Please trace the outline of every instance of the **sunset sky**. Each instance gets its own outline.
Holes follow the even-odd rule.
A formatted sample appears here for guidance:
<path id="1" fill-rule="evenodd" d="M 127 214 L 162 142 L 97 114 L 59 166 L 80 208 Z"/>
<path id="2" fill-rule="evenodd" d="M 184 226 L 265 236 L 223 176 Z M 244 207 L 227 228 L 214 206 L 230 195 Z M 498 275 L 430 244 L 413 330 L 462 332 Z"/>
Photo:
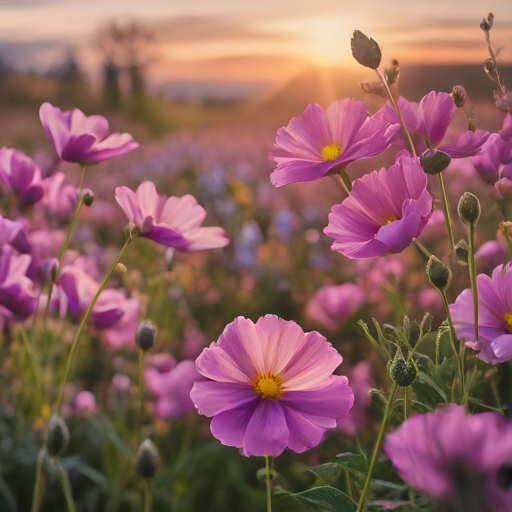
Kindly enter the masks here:
<path id="1" fill-rule="evenodd" d="M 510 0 L 425 1 L 337 0 L 191 0 L 184 1 L 159 0 L 0 0 L 0 58 L 21 68 L 43 70 L 60 62 L 71 48 L 75 49 L 77 57 L 93 78 L 101 57 L 92 44 L 96 30 L 107 22 L 135 19 L 153 25 L 160 35 L 160 57 L 153 71 L 153 79 L 160 82 L 175 79 L 260 81 L 284 79 L 305 63 L 354 66 L 350 53 L 350 35 L 357 28 L 374 37 L 381 45 L 386 59 L 398 58 L 401 63 L 424 63 L 483 62 L 487 57 L 485 42 L 478 22 L 491 9 L 496 18 L 493 36 L 497 47 L 507 44 L 512 38 L 512 9 Z M 512 61 L 512 45 L 508 45 L 501 55 L 504 60 Z"/>

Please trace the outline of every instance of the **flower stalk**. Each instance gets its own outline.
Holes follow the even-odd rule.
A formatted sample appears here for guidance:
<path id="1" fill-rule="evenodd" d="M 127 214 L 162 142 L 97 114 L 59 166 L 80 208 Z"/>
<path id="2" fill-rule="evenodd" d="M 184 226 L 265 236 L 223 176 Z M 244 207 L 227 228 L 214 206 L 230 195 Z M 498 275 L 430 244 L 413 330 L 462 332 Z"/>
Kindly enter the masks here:
<path id="1" fill-rule="evenodd" d="M 476 274 L 475 257 L 474 243 L 475 233 L 475 226 L 470 224 L 469 229 L 469 252 L 468 263 L 470 278 L 474 307 L 474 341 L 478 343 L 478 320 L 479 316 L 478 305 L 478 295 Z"/>
<path id="2" fill-rule="evenodd" d="M 443 178 L 442 173 L 439 173 L 439 182 L 443 204 L 444 214 L 447 230 L 449 237 L 451 253 L 454 258 L 455 252 L 455 245 L 452 226 L 450 206 L 448 201 Z"/>
<path id="3" fill-rule="evenodd" d="M 266 484 L 267 506 L 267 512 L 271 512 L 272 511 L 271 500 L 271 457 L 269 456 L 265 456 L 266 466 Z"/>

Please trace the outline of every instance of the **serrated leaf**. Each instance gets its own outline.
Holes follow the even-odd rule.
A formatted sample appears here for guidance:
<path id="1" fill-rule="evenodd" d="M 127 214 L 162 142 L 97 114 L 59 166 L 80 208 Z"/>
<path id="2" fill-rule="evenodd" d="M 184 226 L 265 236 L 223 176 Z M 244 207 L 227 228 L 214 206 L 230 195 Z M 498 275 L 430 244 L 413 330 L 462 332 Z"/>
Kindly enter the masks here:
<path id="1" fill-rule="evenodd" d="M 358 454 L 349 453 L 343 453 L 336 455 L 332 462 L 333 463 L 346 469 L 350 472 L 355 474 L 365 479 L 368 472 L 368 462 L 365 456 Z"/>
<path id="2" fill-rule="evenodd" d="M 340 466 L 333 463 L 326 463 L 312 468 L 308 468 L 308 471 L 312 473 L 319 479 L 321 484 L 328 486 L 333 486 L 336 482 L 341 474 L 343 470 Z"/>
<path id="3" fill-rule="evenodd" d="M 289 494 L 288 496 L 292 497 L 316 510 L 323 512 L 357 512 L 357 505 L 349 496 L 334 487 L 323 486 L 307 490 L 300 493 Z"/>

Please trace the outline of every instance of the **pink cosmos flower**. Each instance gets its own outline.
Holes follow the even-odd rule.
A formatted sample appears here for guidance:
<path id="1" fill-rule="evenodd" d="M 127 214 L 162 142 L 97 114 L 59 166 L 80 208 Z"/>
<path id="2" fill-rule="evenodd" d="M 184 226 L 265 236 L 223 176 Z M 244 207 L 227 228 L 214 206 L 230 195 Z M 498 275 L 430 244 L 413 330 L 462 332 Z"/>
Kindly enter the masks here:
<path id="1" fill-rule="evenodd" d="M 455 303 L 450 305 L 451 312 L 457 336 L 466 340 L 466 345 L 479 352 L 478 357 L 487 363 L 494 364 L 505 362 L 512 359 L 512 264 L 510 263 L 505 266 L 501 265 L 495 268 L 492 274 L 492 278 L 484 274 L 477 275 L 477 281 L 479 310 L 478 319 L 478 343 L 474 339 L 474 316 L 472 295 L 470 289 L 464 290 L 458 297 Z"/>
<path id="2" fill-rule="evenodd" d="M 421 100 L 419 104 L 413 102 L 409 102 L 403 98 L 399 98 L 399 104 L 405 123 L 413 141 L 417 154 L 421 154 L 428 148 L 439 149 L 448 154 L 453 158 L 463 158 L 477 154 L 482 146 L 488 140 L 490 133 L 479 130 L 473 131 L 467 130 L 460 137 L 447 133 L 448 129 L 457 109 L 451 96 L 444 92 L 437 93 L 433 90 Z M 388 104 L 382 109 L 385 121 L 389 123 L 398 123 L 399 119 L 393 107 Z M 394 142 L 410 151 L 409 141 L 400 127 Z"/>
<path id="3" fill-rule="evenodd" d="M 89 391 L 80 391 L 76 396 L 74 402 L 74 407 L 75 413 L 79 416 L 89 416 L 95 413 L 97 409 L 97 405 L 95 395 Z"/>
<path id="4" fill-rule="evenodd" d="M 300 181 L 314 181 L 324 176 L 336 173 L 358 159 L 376 156 L 388 148 L 400 129 L 398 123 L 390 124 L 381 111 L 370 118 L 364 102 L 348 98 L 331 104 L 326 110 L 316 104 L 309 105 L 300 117 L 293 118 L 287 127 L 283 127 L 278 130 L 276 140 L 276 150 L 268 155 L 278 164 L 271 176 L 272 183 L 277 187 Z"/>
<path id="5" fill-rule="evenodd" d="M 494 512 L 509 512 L 512 499 L 511 475 L 512 467 L 512 431 L 506 418 L 498 414 L 489 412 L 472 415 L 466 414 L 464 407 L 452 405 L 440 412 L 416 415 L 409 418 L 394 432 L 386 436 L 384 450 L 403 481 L 441 501 L 461 500 L 463 493 L 467 499 L 469 493 L 475 510 Z M 466 508 L 455 508 L 449 510 L 466 510 Z"/>
<path id="6" fill-rule="evenodd" d="M 79 189 L 71 184 L 63 184 L 66 174 L 61 172 L 56 172 L 56 173 L 42 181 L 45 188 L 45 194 L 41 203 L 52 215 L 60 215 L 65 214 L 71 210 L 78 203 L 79 193 Z"/>
<path id="7" fill-rule="evenodd" d="M 116 187 L 116 199 L 130 221 L 135 223 L 140 230 L 140 235 L 151 239 L 163 245 L 187 252 L 223 247 L 229 244 L 229 239 L 225 231 L 219 227 L 199 227 L 206 216 L 206 211 L 199 205 L 193 196 L 187 195 L 180 198 L 174 196 L 168 197 L 159 195 L 154 184 L 149 181 L 144 181 L 135 192 L 126 187 Z"/>
<path id="8" fill-rule="evenodd" d="M 342 358 L 326 339 L 316 332 L 305 333 L 295 322 L 283 320 L 271 314 L 260 318 L 255 325 L 251 320 L 240 317 L 226 327 L 218 342 L 205 349 L 196 361 L 198 371 L 209 380 L 195 383 L 191 393 L 191 398 L 200 413 L 212 418 L 211 433 L 225 445 L 238 447 L 244 456 L 277 456 L 287 448 L 299 453 L 320 443 L 327 429 L 335 428 L 337 419 L 346 417 L 353 403 L 354 398 L 346 377 L 331 374 L 341 362 Z"/>
<path id="9" fill-rule="evenodd" d="M 53 142 L 56 152 L 61 160 L 86 166 L 94 165 L 106 160 L 131 152 L 139 147 L 139 143 L 135 142 L 130 134 L 126 133 L 121 134 L 115 133 L 108 135 L 109 129 L 108 121 L 102 116 L 96 115 L 87 117 L 78 109 L 64 112 L 48 103 L 44 103 L 40 109 L 40 118 L 49 138 Z"/>
<path id="10" fill-rule="evenodd" d="M 195 382 L 206 380 L 199 373 L 194 362 L 190 360 L 186 360 L 179 363 L 168 371 L 161 372 L 154 368 L 149 368 L 144 371 L 144 377 L 148 388 L 157 398 L 155 410 L 158 417 L 165 420 L 177 418 L 196 409 L 190 397 L 191 390 Z"/>
<path id="11" fill-rule="evenodd" d="M 7 219 L 0 215 L 0 247 L 5 244 L 10 244 L 18 235 L 23 229 L 23 224 L 19 221 L 15 221 Z"/>
<path id="12" fill-rule="evenodd" d="M 324 286 L 318 290 L 308 302 L 307 307 L 307 315 L 318 322 L 322 324 L 327 328 L 334 331 L 345 321 L 351 317 L 366 301 L 366 293 L 358 286 L 352 283 L 344 283 L 337 286 L 336 285 Z"/>
<path id="13" fill-rule="evenodd" d="M 30 205 L 39 201 L 43 196 L 44 190 L 39 167 L 35 165 L 33 161 L 21 151 L 5 147 L 0 149 L 0 198 L 10 195 L 16 196 L 22 205 Z"/>
<path id="14" fill-rule="evenodd" d="M 403 251 L 407 247 L 421 234 L 431 215 L 433 199 L 427 188 L 427 178 L 420 165 L 418 158 L 412 158 L 404 154 L 397 159 L 396 164 L 387 169 L 372 172 L 355 181 L 350 196 L 340 205 L 334 205 L 329 216 L 329 224 L 324 230 L 325 234 L 335 239 L 331 248 L 350 258 L 370 258 Z"/>

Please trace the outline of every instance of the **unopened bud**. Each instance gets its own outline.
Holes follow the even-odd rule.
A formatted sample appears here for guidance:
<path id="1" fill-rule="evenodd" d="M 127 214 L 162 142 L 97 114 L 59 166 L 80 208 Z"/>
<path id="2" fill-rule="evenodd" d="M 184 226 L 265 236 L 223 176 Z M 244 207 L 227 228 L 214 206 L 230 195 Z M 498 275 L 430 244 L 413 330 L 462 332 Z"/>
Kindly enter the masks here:
<path id="1" fill-rule="evenodd" d="M 497 200 L 504 201 L 512 201 L 512 181 L 507 178 L 502 178 L 495 183 L 494 188 L 494 195 Z"/>
<path id="2" fill-rule="evenodd" d="M 387 81 L 388 84 L 391 85 L 395 83 L 399 78 L 400 70 L 399 66 L 398 61 L 394 60 L 392 65 L 390 68 L 386 68 L 385 71 L 385 77 Z"/>
<path id="3" fill-rule="evenodd" d="M 405 387 L 412 385 L 416 379 L 417 375 L 417 370 L 413 361 L 411 360 L 406 361 L 403 356 L 400 350 L 399 350 L 388 368 L 388 372 L 390 377 L 398 386 Z"/>
<path id="4" fill-rule="evenodd" d="M 42 283 L 48 283 L 46 282 L 54 283 L 57 277 L 59 266 L 57 258 L 49 258 L 42 261 L 38 269 L 39 277 Z"/>
<path id="5" fill-rule="evenodd" d="M 505 112 L 512 112 L 512 91 L 503 90 L 501 91 L 494 91 L 494 97 L 496 106 L 500 111 Z"/>
<path id="6" fill-rule="evenodd" d="M 92 191 L 90 190 L 86 190 L 83 196 L 83 202 L 85 206 L 89 207 L 93 204 L 94 200 L 94 195 Z"/>
<path id="7" fill-rule="evenodd" d="M 115 268 L 117 272 L 122 273 L 120 274 L 125 274 L 127 273 L 127 269 L 125 265 L 121 263 L 118 263 Z"/>
<path id="8" fill-rule="evenodd" d="M 380 48 L 377 42 L 367 36 L 360 31 L 355 30 L 351 39 L 351 44 L 352 54 L 356 61 L 363 66 L 376 70 L 380 65 L 382 56 Z"/>
<path id="9" fill-rule="evenodd" d="M 381 83 L 376 81 L 374 82 L 359 83 L 362 89 L 366 94 L 370 94 L 378 96 L 383 98 L 387 98 L 386 93 Z"/>
<path id="10" fill-rule="evenodd" d="M 56 414 L 53 414 L 50 419 L 47 428 L 47 449 L 50 456 L 54 457 L 62 454 L 69 444 L 69 431 L 63 419 Z"/>
<path id="11" fill-rule="evenodd" d="M 438 175 L 443 171 L 450 165 L 451 161 L 451 157 L 447 154 L 440 150 L 434 149 L 427 149 L 420 157 L 420 163 L 425 173 L 431 175 Z"/>
<path id="12" fill-rule="evenodd" d="M 483 19 L 480 25 L 480 28 L 485 32 L 489 32 L 491 29 L 493 25 L 494 21 L 494 17 L 493 13 L 489 13 L 487 17 Z"/>
<path id="13" fill-rule="evenodd" d="M 499 79 L 498 74 L 496 61 L 494 59 L 490 58 L 484 62 L 484 69 L 486 73 L 490 79 L 497 83 L 499 83 Z"/>
<path id="14" fill-rule="evenodd" d="M 447 288 L 451 280 L 452 275 L 450 269 L 440 260 L 435 256 L 431 256 L 429 260 L 426 268 L 426 272 L 430 282 L 435 287 L 439 290 L 443 290 Z"/>
<path id="15" fill-rule="evenodd" d="M 451 95 L 457 108 L 463 108 L 465 105 L 467 99 L 467 95 L 466 91 L 462 86 L 458 85 L 459 86 L 454 86 L 450 95 Z"/>
<path id="16" fill-rule="evenodd" d="M 477 128 L 479 123 L 479 119 L 476 116 L 472 108 L 466 115 L 468 120 L 468 130 L 475 132 Z"/>
<path id="17" fill-rule="evenodd" d="M 137 346 L 144 351 L 150 350 L 155 343 L 158 331 L 152 322 L 147 320 L 140 323 L 137 328 L 135 339 Z"/>
<path id="18" fill-rule="evenodd" d="M 458 213 L 461 220 L 464 224 L 471 226 L 475 226 L 479 218 L 481 213 L 481 209 L 479 201 L 476 196 L 469 192 L 465 192 L 461 197 L 459 201 L 458 208 Z"/>
<path id="19" fill-rule="evenodd" d="M 455 257 L 458 262 L 463 264 L 466 265 L 468 264 L 469 253 L 469 249 L 467 244 L 465 240 L 460 240 L 456 245 L 454 249 Z"/>
<path id="20" fill-rule="evenodd" d="M 146 439 L 141 444 L 137 452 L 135 460 L 135 469 L 139 476 L 147 480 L 153 478 L 159 468 L 160 462 L 160 457 L 158 449 L 150 439 Z"/>
<path id="21" fill-rule="evenodd" d="M 504 237 L 509 243 L 512 242 L 512 222 L 508 221 L 507 221 L 499 223 L 499 227 L 501 232 Z"/>
<path id="22" fill-rule="evenodd" d="M 124 230 L 125 238 L 126 240 L 135 238 L 139 233 L 140 231 L 136 224 L 132 222 L 130 222 L 125 226 Z"/>

